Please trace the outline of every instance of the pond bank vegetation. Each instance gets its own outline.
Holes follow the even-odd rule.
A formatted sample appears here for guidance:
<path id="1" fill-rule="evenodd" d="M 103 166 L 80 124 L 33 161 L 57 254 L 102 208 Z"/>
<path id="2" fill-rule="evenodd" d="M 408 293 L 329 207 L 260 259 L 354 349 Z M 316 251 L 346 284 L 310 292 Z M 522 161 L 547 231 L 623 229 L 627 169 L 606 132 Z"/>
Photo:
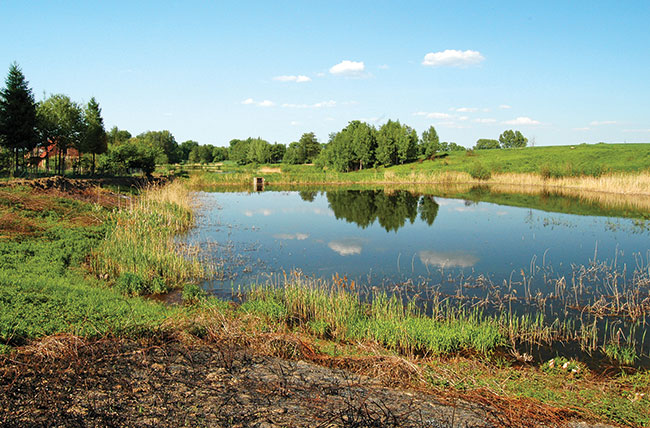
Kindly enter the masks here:
<path id="1" fill-rule="evenodd" d="M 2 238 L 0 256 L 0 351 L 9 354 L 52 335 L 73 335 L 84 340 L 175 334 L 192 341 L 221 341 L 226 335 L 265 345 L 264 352 L 288 358 L 303 358 L 353 370 L 357 363 L 376 368 L 381 360 L 395 360 L 394 368 L 408 366 L 411 374 L 402 378 L 401 383 L 472 400 L 499 400 L 528 408 L 525 400 L 533 400 L 534 406 L 566 409 L 563 414 L 636 426 L 648 425 L 650 381 L 647 370 L 630 367 L 639 358 L 630 348 L 628 338 L 637 336 L 611 322 L 603 329 L 609 340 L 592 342 L 594 324 L 583 324 L 578 342 L 594 352 L 606 354 L 612 361 L 606 377 L 565 353 L 531 361 L 529 348 L 520 344 L 575 340 L 559 327 L 539 316 L 489 313 L 481 304 L 460 305 L 433 292 L 419 297 L 429 302 L 424 306 L 406 286 L 402 294 L 370 290 L 372 305 L 359 298 L 359 285 L 338 276 L 321 284 L 299 275 L 289 276 L 278 286 L 257 285 L 242 291 L 240 304 L 228 303 L 206 295 L 196 284 L 204 277 L 215 274 L 213 267 L 202 265 L 193 249 L 179 247 L 172 238 L 193 226 L 193 202 L 189 188 L 178 180 L 166 186 L 148 189 L 133 197 L 100 190 L 80 198 L 21 186 L 0 188 Z M 621 289 L 619 273 L 607 281 L 618 290 L 609 300 L 592 302 L 577 309 L 603 316 L 648 310 L 633 289 Z M 169 306 L 136 295 L 167 292 L 181 287 L 183 305 Z M 559 285 L 557 300 L 571 307 L 575 287 Z M 519 292 L 534 305 L 544 303 L 537 296 Z M 604 271 L 585 271 L 584 275 L 604 275 Z M 648 287 L 640 273 L 639 287 Z M 517 287 L 525 289 L 525 277 Z"/>

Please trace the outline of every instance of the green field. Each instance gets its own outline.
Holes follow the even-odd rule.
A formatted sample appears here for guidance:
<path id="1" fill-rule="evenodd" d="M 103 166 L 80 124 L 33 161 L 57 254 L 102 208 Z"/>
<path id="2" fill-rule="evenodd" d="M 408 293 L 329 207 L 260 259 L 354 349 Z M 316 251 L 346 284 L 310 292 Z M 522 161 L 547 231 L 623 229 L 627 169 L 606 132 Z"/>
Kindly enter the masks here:
<path id="1" fill-rule="evenodd" d="M 650 144 L 600 144 L 591 145 L 531 147 L 517 149 L 503 149 L 440 153 L 432 160 L 419 160 L 415 162 L 386 168 L 381 167 L 345 173 L 328 171 L 314 165 L 259 165 L 253 164 L 240 166 L 228 161 L 221 164 L 211 166 L 195 167 L 189 170 L 216 172 L 205 179 L 203 184 L 214 183 L 249 183 L 252 175 L 264 177 L 268 183 L 296 184 L 323 183 L 364 183 L 397 181 L 411 175 L 432 174 L 455 172 L 474 174 L 477 169 L 484 169 L 491 174 L 502 173 L 531 173 L 540 175 L 540 179 L 585 176 L 598 177 L 604 174 L 615 173 L 626 173 L 633 174 L 650 172 Z"/>

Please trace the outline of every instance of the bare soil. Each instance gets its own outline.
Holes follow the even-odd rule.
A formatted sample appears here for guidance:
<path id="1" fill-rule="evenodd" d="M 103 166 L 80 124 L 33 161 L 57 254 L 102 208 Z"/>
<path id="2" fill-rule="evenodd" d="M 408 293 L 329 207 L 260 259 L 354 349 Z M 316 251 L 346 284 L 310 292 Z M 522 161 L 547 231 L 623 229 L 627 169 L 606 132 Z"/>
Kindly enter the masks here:
<path id="1" fill-rule="evenodd" d="M 189 426 L 236 427 L 477 427 L 561 426 L 549 420 L 520 418 L 526 410 L 505 411 L 498 406 L 401 388 L 388 387 L 378 379 L 339 369 L 324 367 L 308 361 L 269 356 L 232 341 L 210 344 L 203 342 L 191 345 L 171 337 L 128 340 L 109 339 L 87 343 L 73 336 L 53 336 L 21 349 L 9 356 L 0 357 L 0 427 L 42 426 L 101 427 L 166 427 Z M 582 427 L 593 426 L 585 424 L 571 424 Z"/>

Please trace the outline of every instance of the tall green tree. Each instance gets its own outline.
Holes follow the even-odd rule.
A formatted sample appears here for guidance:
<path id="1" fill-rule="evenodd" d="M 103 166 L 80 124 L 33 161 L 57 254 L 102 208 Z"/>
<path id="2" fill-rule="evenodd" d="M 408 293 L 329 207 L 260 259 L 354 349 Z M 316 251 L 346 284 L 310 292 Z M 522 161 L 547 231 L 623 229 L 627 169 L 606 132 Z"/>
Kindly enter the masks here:
<path id="1" fill-rule="evenodd" d="M 55 148 L 56 158 L 56 172 L 61 175 L 65 172 L 65 160 L 68 148 L 72 147 L 76 148 L 80 147 L 83 139 L 84 129 L 82 110 L 79 105 L 71 100 L 68 96 L 61 94 L 54 94 L 49 97 L 37 105 L 37 119 L 42 143 L 47 149 L 52 146 Z"/>
<path id="2" fill-rule="evenodd" d="M 198 146 L 198 155 L 200 163 L 204 164 L 211 163 L 213 160 L 213 154 L 214 146 L 210 145 L 202 145 Z"/>
<path id="3" fill-rule="evenodd" d="M 96 159 L 96 155 L 106 153 L 108 145 L 108 137 L 104 127 L 103 119 L 101 115 L 101 108 L 93 96 L 84 109 L 84 135 L 82 147 L 84 152 L 92 154 L 92 174 L 95 174 Z"/>
<path id="4" fill-rule="evenodd" d="M 213 150 L 213 162 L 220 162 L 228 159 L 229 152 L 227 147 L 215 146 Z"/>
<path id="5" fill-rule="evenodd" d="M 250 139 L 244 140 L 236 139 L 232 139 L 229 144 L 229 159 L 235 162 L 240 165 L 245 165 L 248 161 L 248 152 L 250 141 Z"/>
<path id="6" fill-rule="evenodd" d="M 504 148 L 516 148 L 527 147 L 528 139 L 524 137 L 520 131 L 506 130 L 499 137 L 499 141 L 503 149 Z"/>
<path id="7" fill-rule="evenodd" d="M 434 126 L 430 126 L 428 130 L 423 131 L 421 140 L 420 145 L 420 152 L 426 159 L 430 159 L 434 156 L 436 152 L 440 151 L 440 142 L 439 137 L 436 130 Z"/>
<path id="8" fill-rule="evenodd" d="M 280 143 L 276 143 L 272 145 L 271 144 L 270 155 L 270 163 L 281 163 L 283 160 L 287 149 L 285 145 Z"/>
<path id="9" fill-rule="evenodd" d="M 401 125 L 399 121 L 394 121 L 390 120 L 379 129 L 377 136 L 377 152 L 376 154 L 377 162 L 385 166 L 401 164 L 415 160 L 417 156 L 417 132 L 406 125 Z"/>
<path id="10" fill-rule="evenodd" d="M 312 163 L 318 156 L 321 150 L 321 146 L 313 132 L 303 134 L 298 142 L 300 163 Z"/>
<path id="11" fill-rule="evenodd" d="M 18 65 L 14 62 L 10 67 L 5 83 L 6 87 L 0 90 L 0 143 L 14 154 L 14 172 L 18 172 L 21 156 L 24 160 L 24 154 L 34 148 L 38 141 L 36 111 L 36 107 L 33 95 L 26 79 Z"/>
<path id="12" fill-rule="evenodd" d="M 364 122 L 356 121 L 351 121 L 346 128 L 330 136 L 330 140 L 324 152 L 324 161 L 328 166 L 337 171 L 345 172 L 353 170 L 358 170 L 374 166 L 377 146 L 376 129 Z"/>
<path id="13" fill-rule="evenodd" d="M 149 131 L 141 134 L 136 137 L 139 141 L 153 148 L 156 152 L 156 164 L 178 163 L 180 160 L 180 153 L 177 142 L 171 132 L 167 130 L 161 131 Z"/>
<path id="14" fill-rule="evenodd" d="M 180 161 L 188 161 L 189 159 L 189 155 L 193 148 L 199 146 L 198 142 L 191 140 L 187 140 L 189 141 L 182 142 L 179 146 L 180 157 Z"/>
<path id="15" fill-rule="evenodd" d="M 285 151 L 283 158 L 283 162 L 287 164 L 300 164 L 302 159 L 303 159 L 300 155 L 299 142 L 291 142 Z"/>
<path id="16" fill-rule="evenodd" d="M 258 137 L 259 138 L 251 139 L 248 145 L 248 153 L 247 158 L 249 163 L 258 163 L 263 164 L 269 162 L 271 154 L 271 146 L 269 142 Z"/>
<path id="17" fill-rule="evenodd" d="M 128 141 L 132 137 L 131 133 L 125 130 L 120 130 L 116 125 L 107 133 L 108 141 L 108 145 L 118 145 Z"/>
<path id="18" fill-rule="evenodd" d="M 353 121 L 347 127 L 349 133 L 352 139 L 351 144 L 351 148 L 354 155 L 354 162 L 358 164 L 358 169 L 369 168 L 374 166 L 377 146 L 376 129 L 365 122 Z"/>

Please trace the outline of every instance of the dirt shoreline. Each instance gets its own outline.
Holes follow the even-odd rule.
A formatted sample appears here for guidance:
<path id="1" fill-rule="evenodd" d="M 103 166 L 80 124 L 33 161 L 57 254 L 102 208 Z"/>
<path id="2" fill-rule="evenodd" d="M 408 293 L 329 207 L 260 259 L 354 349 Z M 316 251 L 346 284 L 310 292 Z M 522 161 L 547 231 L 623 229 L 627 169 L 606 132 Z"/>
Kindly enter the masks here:
<path id="1" fill-rule="evenodd" d="M 387 387 L 381 380 L 340 369 L 324 367 L 302 359 L 289 359 L 266 355 L 230 339 L 209 343 L 204 342 L 192 345 L 172 337 L 162 337 L 137 340 L 107 339 L 88 343 L 72 336 L 54 336 L 20 349 L 10 357 L 0 357 L 0 425 L 4 427 L 43 426 L 116 427 L 120 426 L 149 427 L 201 426 L 222 427 L 499 427 L 545 426 L 604 427 L 608 425 L 577 423 L 564 424 L 544 417 L 523 419 L 527 409 L 513 408 L 509 411 L 499 407 L 421 391 Z"/>

